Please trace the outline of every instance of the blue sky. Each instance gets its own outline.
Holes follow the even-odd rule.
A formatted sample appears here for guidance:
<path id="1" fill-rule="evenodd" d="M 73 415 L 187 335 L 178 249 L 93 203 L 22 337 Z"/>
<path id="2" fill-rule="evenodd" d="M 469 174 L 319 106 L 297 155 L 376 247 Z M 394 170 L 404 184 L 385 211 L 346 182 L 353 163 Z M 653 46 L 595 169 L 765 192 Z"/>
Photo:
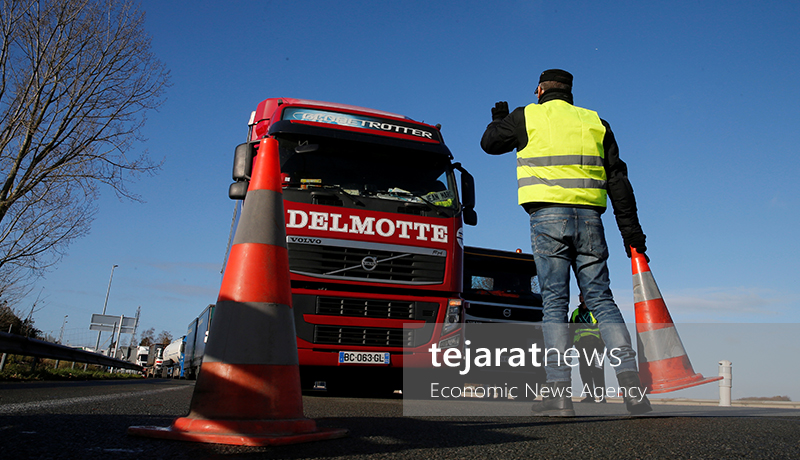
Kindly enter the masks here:
<path id="1" fill-rule="evenodd" d="M 530 252 L 527 216 L 516 204 L 514 154 L 494 158 L 481 152 L 479 141 L 496 100 L 507 100 L 512 108 L 530 103 L 541 70 L 562 67 L 575 75 L 575 104 L 596 110 L 612 125 L 635 190 L 653 272 L 675 322 L 798 323 L 797 262 L 800 255 L 797 182 L 800 144 L 800 35 L 800 3 L 775 1 L 565 2 L 521 1 L 490 2 L 262 1 L 143 1 L 154 53 L 170 68 L 173 81 L 161 110 L 149 114 L 141 148 L 165 163 L 159 176 L 143 178 L 132 187 L 146 202 L 122 202 L 106 189 L 91 234 L 73 244 L 64 260 L 40 282 L 19 309 L 27 310 L 37 295 L 42 299 L 34 315 L 36 326 L 57 336 L 67 314 L 66 337 L 85 337 L 91 314 L 101 312 L 112 265 L 117 264 L 108 302 L 108 314 L 132 316 L 141 305 L 141 330 L 151 327 L 181 335 L 192 318 L 217 297 L 234 204 L 227 197 L 234 147 L 245 140 L 248 116 L 260 101 L 269 97 L 297 97 L 358 105 L 402 114 L 433 124 L 439 123 L 452 153 L 477 178 L 479 226 L 465 229 L 466 244 Z M 605 215 L 613 290 L 626 318 L 634 319 L 629 263 L 610 211 Z"/>

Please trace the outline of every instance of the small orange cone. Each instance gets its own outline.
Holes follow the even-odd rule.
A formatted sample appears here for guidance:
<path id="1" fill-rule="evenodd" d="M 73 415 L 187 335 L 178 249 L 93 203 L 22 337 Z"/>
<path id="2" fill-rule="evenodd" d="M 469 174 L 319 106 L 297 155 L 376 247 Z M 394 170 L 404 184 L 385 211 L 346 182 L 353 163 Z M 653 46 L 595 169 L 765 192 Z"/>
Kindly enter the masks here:
<path id="1" fill-rule="evenodd" d="M 206 349 L 191 402 L 189 415 L 176 419 L 170 427 L 130 426 L 127 433 L 134 435 L 197 442 L 253 446 L 279 445 L 344 437 L 348 432 L 344 429 L 318 429 L 314 420 L 304 418 L 294 321 L 292 313 L 288 258 L 277 140 L 264 139 L 256 158 L 251 180 L 223 279 Z"/>
<path id="2" fill-rule="evenodd" d="M 648 265 L 646 257 L 631 247 L 632 257 L 633 287 L 637 333 L 637 343 L 640 379 L 643 385 L 649 388 L 649 393 L 665 393 L 720 380 L 722 377 L 704 378 L 700 373 L 695 373 Z"/>

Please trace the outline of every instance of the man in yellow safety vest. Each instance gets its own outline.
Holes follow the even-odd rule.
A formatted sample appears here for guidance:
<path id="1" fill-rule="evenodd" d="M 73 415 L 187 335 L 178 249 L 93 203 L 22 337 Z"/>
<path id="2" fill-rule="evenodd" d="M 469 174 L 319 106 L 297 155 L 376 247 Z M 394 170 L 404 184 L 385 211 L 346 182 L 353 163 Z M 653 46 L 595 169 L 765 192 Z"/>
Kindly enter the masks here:
<path id="1" fill-rule="evenodd" d="M 543 328 L 545 348 L 559 350 L 560 355 L 548 354 L 545 365 L 549 397 L 534 404 L 533 415 L 574 417 L 571 393 L 570 367 L 562 355 L 570 345 L 569 325 L 566 321 L 569 305 L 569 278 L 572 270 L 589 309 L 596 318 L 602 338 L 609 350 L 615 350 L 619 362 L 610 362 L 626 395 L 637 394 L 641 397 L 624 397 L 630 415 L 641 414 L 652 410 L 640 382 L 635 355 L 627 328 L 611 292 L 607 265 L 608 253 L 601 216 L 607 205 L 607 196 L 611 199 L 615 216 L 629 256 L 632 247 L 644 255 L 646 248 L 644 234 L 639 223 L 633 190 L 627 176 L 627 165 L 620 159 L 617 143 L 608 123 L 600 118 L 596 112 L 573 105 L 572 85 L 573 76 L 564 70 L 553 69 L 542 72 L 536 91 L 539 103 L 517 108 L 509 115 L 508 102 L 498 102 L 492 110 L 492 120 L 481 138 L 481 146 L 488 154 L 497 155 L 517 149 L 518 202 L 530 216 L 531 241 L 543 299 Z"/>

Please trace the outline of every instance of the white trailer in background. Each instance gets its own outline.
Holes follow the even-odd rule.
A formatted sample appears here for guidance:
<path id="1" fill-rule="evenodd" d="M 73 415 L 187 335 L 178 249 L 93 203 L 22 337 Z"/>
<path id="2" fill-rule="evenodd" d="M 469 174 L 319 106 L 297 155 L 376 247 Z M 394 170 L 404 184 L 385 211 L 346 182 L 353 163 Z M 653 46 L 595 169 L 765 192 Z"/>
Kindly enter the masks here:
<path id="1" fill-rule="evenodd" d="M 183 336 L 175 340 L 165 347 L 163 354 L 162 373 L 162 377 L 169 378 L 184 378 L 184 352 L 186 336 Z"/>

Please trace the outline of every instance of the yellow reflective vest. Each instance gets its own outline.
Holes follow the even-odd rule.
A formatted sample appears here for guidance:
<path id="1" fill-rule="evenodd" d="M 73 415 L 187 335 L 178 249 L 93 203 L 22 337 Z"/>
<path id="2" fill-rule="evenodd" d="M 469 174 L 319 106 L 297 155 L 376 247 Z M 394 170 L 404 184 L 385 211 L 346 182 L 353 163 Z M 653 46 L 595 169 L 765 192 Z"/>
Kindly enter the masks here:
<path id="1" fill-rule="evenodd" d="M 533 203 L 554 203 L 569 206 L 593 206 L 605 208 L 607 199 L 603 141 L 606 130 L 596 112 L 575 106 L 565 101 L 556 99 L 542 104 L 529 104 L 524 110 L 528 142 L 526 146 L 517 152 L 518 204 Z"/>

